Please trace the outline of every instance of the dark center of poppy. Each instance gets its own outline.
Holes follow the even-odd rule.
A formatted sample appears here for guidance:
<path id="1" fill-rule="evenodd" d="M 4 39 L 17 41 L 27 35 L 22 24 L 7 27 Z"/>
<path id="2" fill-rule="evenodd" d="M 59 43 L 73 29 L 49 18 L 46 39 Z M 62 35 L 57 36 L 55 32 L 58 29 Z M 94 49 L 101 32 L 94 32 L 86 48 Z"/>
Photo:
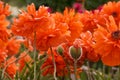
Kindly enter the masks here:
<path id="1" fill-rule="evenodd" d="M 114 31 L 112 34 L 112 37 L 115 39 L 120 39 L 120 30 L 116 30 L 118 31 Z"/>
<path id="2" fill-rule="evenodd" d="M 117 12 L 113 12 L 112 15 L 113 17 L 117 17 Z"/>

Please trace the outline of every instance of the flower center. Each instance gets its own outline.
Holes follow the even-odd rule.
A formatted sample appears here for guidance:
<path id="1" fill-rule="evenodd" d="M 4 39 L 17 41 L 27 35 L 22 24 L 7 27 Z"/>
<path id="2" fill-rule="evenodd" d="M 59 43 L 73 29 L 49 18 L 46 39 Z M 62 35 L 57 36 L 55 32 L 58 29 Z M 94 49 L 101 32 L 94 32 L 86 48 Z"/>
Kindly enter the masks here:
<path id="1" fill-rule="evenodd" d="M 112 15 L 113 17 L 117 17 L 117 12 L 113 12 Z"/>
<path id="2" fill-rule="evenodd" d="M 120 30 L 116 30 L 118 31 L 114 31 L 112 34 L 112 38 L 116 39 L 120 39 Z"/>

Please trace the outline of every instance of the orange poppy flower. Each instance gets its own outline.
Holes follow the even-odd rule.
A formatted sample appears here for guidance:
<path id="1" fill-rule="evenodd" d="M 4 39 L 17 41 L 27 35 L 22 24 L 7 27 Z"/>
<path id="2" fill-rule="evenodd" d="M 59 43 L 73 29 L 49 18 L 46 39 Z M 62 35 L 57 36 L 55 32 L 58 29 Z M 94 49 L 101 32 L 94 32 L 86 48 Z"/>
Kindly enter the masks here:
<path id="1" fill-rule="evenodd" d="M 28 50 L 32 52 L 33 51 L 33 47 L 31 42 L 29 41 L 31 40 L 25 39 L 24 38 L 22 42 L 27 49 L 28 47 Z"/>
<path id="2" fill-rule="evenodd" d="M 6 48 L 5 43 L 4 41 L 0 39 L 0 67 L 2 62 L 3 64 L 5 62 L 7 57 L 8 57 Z"/>
<path id="3" fill-rule="evenodd" d="M 68 43 L 63 43 L 60 45 L 63 49 L 63 53 L 62 56 L 66 61 L 67 64 L 72 65 L 73 65 L 74 61 L 72 57 L 70 56 L 69 49 L 71 45 L 72 47 L 72 44 L 70 43 L 66 44 Z"/>
<path id="4" fill-rule="evenodd" d="M 114 19 L 111 15 L 109 18 L 109 22 L 108 20 L 106 24 L 107 26 L 107 28 L 101 27 L 103 26 L 98 25 L 98 29 L 94 32 L 94 36 L 95 42 L 94 46 L 95 52 L 100 54 L 101 58 L 101 59 L 103 62 L 105 64 L 109 66 L 115 66 L 120 65 L 120 24 L 118 25 L 117 26 Z"/>
<path id="5" fill-rule="evenodd" d="M 6 16 L 10 15 L 10 11 L 9 10 L 10 6 L 8 4 L 4 4 L 4 2 L 0 1 L 0 15 L 6 15 Z"/>
<path id="6" fill-rule="evenodd" d="M 97 10 L 93 11 L 95 12 L 89 11 L 85 11 L 85 12 L 80 14 L 80 20 L 84 26 L 83 31 L 84 32 L 89 31 L 93 33 L 95 31 L 93 30 L 97 28 L 97 24 L 104 25 L 105 25 L 105 16 L 102 14 Z"/>
<path id="7" fill-rule="evenodd" d="M 19 64 L 19 71 L 21 72 L 23 69 L 26 63 L 28 63 L 33 60 L 31 58 L 26 52 L 24 52 L 20 54 L 20 58 L 18 62 Z"/>
<path id="8" fill-rule="evenodd" d="M 108 17 L 108 16 L 112 15 L 115 19 L 116 22 L 119 23 L 120 17 L 120 8 L 119 10 L 120 6 L 120 1 L 116 2 L 108 2 L 107 4 L 103 5 L 103 7 L 101 11 L 102 13 Z"/>
<path id="9" fill-rule="evenodd" d="M 27 12 L 23 11 L 22 12 L 18 17 L 18 19 L 15 19 L 13 24 L 12 29 L 13 33 L 15 33 L 17 35 L 23 36 L 29 38 L 32 42 L 34 45 L 34 36 L 35 34 L 33 33 L 36 33 L 36 43 L 37 49 L 42 50 L 47 50 L 51 45 L 52 47 L 56 46 L 65 40 L 65 37 L 69 35 L 68 27 L 64 24 L 58 25 L 56 28 L 55 23 L 55 21 L 52 16 L 51 16 L 47 10 L 47 8 L 43 6 L 40 6 L 38 10 L 36 12 L 34 4 L 32 4 L 27 7 Z"/>
<path id="10" fill-rule="evenodd" d="M 75 10 L 73 9 L 68 10 L 67 8 L 65 9 L 63 14 L 56 12 L 58 13 L 52 14 L 54 19 L 55 19 L 55 24 L 56 26 L 60 24 L 62 24 L 68 26 L 68 30 L 70 31 L 70 36 L 68 38 L 69 41 L 72 42 L 75 40 L 76 37 L 77 39 L 82 31 L 83 26 L 81 22 L 79 21 L 79 17 L 80 17 L 79 13 L 75 13 Z"/>
<path id="11" fill-rule="evenodd" d="M 14 34 L 22 36 L 29 38 L 34 36 L 34 33 L 38 31 L 38 30 L 41 31 L 45 31 L 49 28 L 50 28 L 54 25 L 52 21 L 53 21 L 50 17 L 50 15 L 47 9 L 47 7 L 41 6 L 40 6 L 38 10 L 35 9 L 35 5 L 33 4 L 29 5 L 27 7 L 27 12 L 25 11 L 21 11 L 21 14 L 18 15 L 18 20 L 16 17 L 16 20 L 15 18 L 12 26 L 12 30 Z"/>
<path id="12" fill-rule="evenodd" d="M 7 60 L 5 64 L 6 70 L 5 70 L 8 75 L 12 78 L 14 78 L 18 69 L 18 68 L 15 62 L 16 58 L 13 56 L 11 57 Z"/>
<path id="13" fill-rule="evenodd" d="M 1 63 L 5 62 L 5 61 L 7 57 L 7 51 L 5 49 L 1 49 L 0 47 L 0 66 L 1 64 Z"/>
<path id="14" fill-rule="evenodd" d="M 59 55 L 58 54 L 54 48 L 53 51 L 52 51 L 55 59 L 56 67 L 56 75 L 58 76 L 62 76 L 66 75 L 67 71 L 66 69 L 66 65 L 62 57 Z M 53 56 L 49 55 L 47 59 L 43 64 L 41 67 L 41 69 L 47 68 L 43 71 L 43 75 L 46 76 L 48 74 L 53 74 L 54 72 L 54 67 L 52 57 Z M 51 53 L 51 52 L 49 49 L 48 54 L 52 54 Z"/>
<path id="15" fill-rule="evenodd" d="M 63 47 L 63 53 L 62 58 L 63 56 L 65 60 L 68 65 L 73 66 L 74 64 L 74 60 L 71 56 L 69 52 L 71 51 L 69 51 L 71 46 L 73 46 L 77 48 L 75 44 L 71 43 L 73 44 L 68 44 L 64 43 L 60 45 Z M 76 66 L 81 67 L 82 66 L 86 58 L 86 54 L 82 54 L 80 57 L 80 58 L 77 59 L 77 63 L 78 65 Z"/>
<path id="16" fill-rule="evenodd" d="M 89 31 L 85 32 L 80 34 L 80 38 L 75 40 L 73 44 L 74 46 L 78 47 L 82 47 L 83 49 L 83 54 L 87 55 L 86 56 L 86 60 L 87 59 L 93 62 L 97 62 L 99 59 L 99 58 L 98 54 L 94 52 L 93 44 L 94 45 L 95 44 L 93 40 L 92 33 Z"/>
<path id="17" fill-rule="evenodd" d="M 67 28 L 69 27 L 65 27 L 67 26 L 62 24 L 60 25 L 58 26 L 60 27 L 56 27 L 53 29 L 49 29 L 43 32 L 38 32 L 36 35 L 36 41 L 37 45 L 36 43 L 37 49 L 45 51 L 47 51 L 49 47 L 55 47 L 62 43 L 63 42 L 67 41 L 66 40 L 66 37 L 69 36 L 70 33 L 69 32 Z"/>
<path id="18" fill-rule="evenodd" d="M 12 56 L 18 53 L 20 48 L 20 41 L 15 39 L 16 38 L 13 38 L 9 40 L 6 45 L 6 49 L 8 50 L 8 54 L 7 52 L 8 56 Z"/>
<path id="19" fill-rule="evenodd" d="M 1 39 L 6 42 L 8 40 L 9 34 L 7 27 L 9 24 L 9 23 L 6 19 L 5 15 L 0 15 L 0 39 Z"/>

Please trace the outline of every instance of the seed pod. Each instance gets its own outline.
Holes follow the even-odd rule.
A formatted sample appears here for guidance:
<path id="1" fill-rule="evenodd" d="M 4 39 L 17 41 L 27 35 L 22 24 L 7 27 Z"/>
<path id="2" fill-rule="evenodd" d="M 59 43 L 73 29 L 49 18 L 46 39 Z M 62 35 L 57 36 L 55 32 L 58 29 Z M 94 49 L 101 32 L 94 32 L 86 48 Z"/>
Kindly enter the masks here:
<path id="1" fill-rule="evenodd" d="M 76 60 L 78 60 L 80 57 L 82 52 L 82 48 L 79 47 L 77 48 L 73 46 L 72 45 L 69 49 L 69 52 L 72 58 Z"/>
<path id="2" fill-rule="evenodd" d="M 64 50 L 62 46 L 58 46 L 57 51 L 62 57 L 63 53 Z"/>

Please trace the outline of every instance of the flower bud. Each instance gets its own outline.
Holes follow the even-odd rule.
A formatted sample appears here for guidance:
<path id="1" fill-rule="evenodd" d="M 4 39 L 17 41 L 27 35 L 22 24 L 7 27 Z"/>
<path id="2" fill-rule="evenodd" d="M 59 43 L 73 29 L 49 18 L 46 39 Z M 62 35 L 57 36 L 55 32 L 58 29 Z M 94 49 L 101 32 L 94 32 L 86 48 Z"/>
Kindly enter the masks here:
<path id="1" fill-rule="evenodd" d="M 80 57 L 82 52 L 82 48 L 79 47 L 77 48 L 73 46 L 72 45 L 69 49 L 69 52 L 72 58 L 76 60 L 78 60 Z"/>
<path id="2" fill-rule="evenodd" d="M 62 57 L 63 53 L 64 50 L 62 46 L 58 46 L 57 51 Z"/>

